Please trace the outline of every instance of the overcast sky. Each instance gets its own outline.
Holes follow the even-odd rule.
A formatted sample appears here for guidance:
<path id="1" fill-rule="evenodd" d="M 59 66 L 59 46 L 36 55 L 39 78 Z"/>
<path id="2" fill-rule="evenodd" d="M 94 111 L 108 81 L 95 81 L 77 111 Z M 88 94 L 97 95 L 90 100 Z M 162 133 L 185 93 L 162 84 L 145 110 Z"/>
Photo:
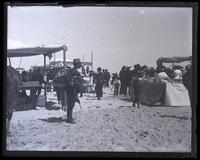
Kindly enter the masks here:
<path id="1" fill-rule="evenodd" d="M 107 69 L 112 72 L 118 72 L 123 65 L 133 66 L 138 63 L 149 66 L 156 67 L 156 61 L 159 57 L 182 56 L 187 56 L 192 55 L 192 8 L 146 7 L 65 7 L 51 7 L 42 6 L 38 7 L 8 7 L 8 48 L 16 48 L 32 46 L 60 46 L 65 44 L 68 48 L 67 55 L 67 59 L 82 58 L 84 54 L 84 61 L 90 61 L 90 55 L 92 50 L 94 57 L 94 70 L 99 66 Z M 35 57 L 22 58 L 21 67 L 28 69 L 33 65 L 43 65 L 43 56 L 37 56 Z M 11 62 L 14 67 L 19 67 L 20 62 L 20 58 L 12 58 Z M 56 58 L 63 58 L 61 53 L 56 56 Z"/>

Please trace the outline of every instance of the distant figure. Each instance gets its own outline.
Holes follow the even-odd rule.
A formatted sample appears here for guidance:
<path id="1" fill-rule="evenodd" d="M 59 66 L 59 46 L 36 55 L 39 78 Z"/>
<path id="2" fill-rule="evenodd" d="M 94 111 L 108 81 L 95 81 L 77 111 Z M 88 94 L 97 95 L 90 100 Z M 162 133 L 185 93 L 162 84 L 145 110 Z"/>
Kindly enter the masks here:
<path id="1" fill-rule="evenodd" d="M 90 70 L 88 65 L 86 68 L 86 74 L 89 75 Z"/>
<path id="2" fill-rule="evenodd" d="M 113 81 L 114 91 L 114 97 L 117 97 L 119 93 L 121 84 L 119 78 L 118 77 Z"/>
<path id="3" fill-rule="evenodd" d="M 28 72 L 24 71 L 21 73 L 22 81 L 23 82 L 27 82 L 29 80 L 28 76 Z M 27 94 L 25 90 L 23 88 L 20 92 L 20 97 L 25 98 L 27 97 Z"/>
<path id="4" fill-rule="evenodd" d="M 114 80 L 118 77 L 118 74 L 116 73 L 112 73 L 111 85 L 113 85 Z"/>
<path id="5" fill-rule="evenodd" d="M 86 75 L 86 71 L 83 65 L 82 68 L 82 73 L 85 77 Z"/>
<path id="6" fill-rule="evenodd" d="M 155 76 L 155 72 L 154 68 L 150 68 L 149 71 L 149 76 L 148 81 L 150 82 L 154 82 L 155 78 L 154 80 Z"/>
<path id="7" fill-rule="evenodd" d="M 100 100 L 100 97 L 104 96 L 103 95 L 103 87 L 104 79 L 102 71 L 101 73 L 101 69 L 99 66 L 97 70 L 98 72 L 96 76 L 96 84 L 95 88 L 97 99 Z"/>
<path id="8" fill-rule="evenodd" d="M 57 85 L 61 84 L 59 85 L 61 85 L 63 81 L 64 76 L 61 77 L 59 73 L 60 72 L 58 72 L 54 80 L 53 79 L 54 86 L 54 90 L 56 93 L 58 101 L 58 104 L 61 104 L 62 100 L 62 97 L 63 87 Z M 63 110 L 63 106 L 62 104 L 62 108 Z"/>
<path id="9" fill-rule="evenodd" d="M 183 79 L 182 80 L 184 85 L 188 91 L 189 96 L 190 100 L 190 104 L 192 107 L 192 101 L 191 103 L 192 99 L 192 65 L 190 65 L 186 67 L 186 71 L 184 75 L 183 74 Z"/>
<path id="10" fill-rule="evenodd" d="M 44 82 L 43 76 L 39 68 L 35 71 L 34 72 L 32 76 L 32 80 L 35 81 L 39 81 L 39 85 L 42 85 Z M 42 93 L 41 92 L 42 87 L 37 87 L 36 95 L 38 96 Z"/>
<path id="11" fill-rule="evenodd" d="M 125 90 L 126 78 L 126 66 L 123 66 L 120 71 L 119 73 L 121 85 L 120 90 L 120 94 L 125 94 Z"/>
<path id="12" fill-rule="evenodd" d="M 130 69 L 132 67 L 127 67 L 125 71 L 125 80 L 124 93 L 125 97 L 127 95 L 127 91 L 130 96 L 130 82 L 132 77 L 132 73 Z"/>
<path id="13" fill-rule="evenodd" d="M 133 101 L 133 105 L 131 106 L 135 106 L 136 102 L 138 106 L 139 109 L 140 105 L 139 96 L 141 88 L 142 82 L 141 78 L 140 78 L 139 74 L 136 74 L 134 80 L 133 78 L 133 82 L 132 86 L 133 84 L 134 95 L 135 97 Z"/>
<path id="14" fill-rule="evenodd" d="M 105 86 L 108 87 L 109 87 L 110 77 L 111 77 L 110 74 L 106 68 L 105 70 Z"/>

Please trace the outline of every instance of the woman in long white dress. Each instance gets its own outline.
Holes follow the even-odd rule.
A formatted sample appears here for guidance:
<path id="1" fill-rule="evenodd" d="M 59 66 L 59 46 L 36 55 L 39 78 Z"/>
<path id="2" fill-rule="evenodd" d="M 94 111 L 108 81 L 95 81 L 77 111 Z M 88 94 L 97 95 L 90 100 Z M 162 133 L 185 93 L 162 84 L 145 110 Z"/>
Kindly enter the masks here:
<path id="1" fill-rule="evenodd" d="M 173 81 L 169 83 L 166 83 L 166 87 L 165 100 L 165 105 L 168 106 L 190 106 L 190 102 L 189 97 L 187 90 L 183 84 L 182 79 L 182 71 L 177 69 L 173 71 L 174 76 Z"/>

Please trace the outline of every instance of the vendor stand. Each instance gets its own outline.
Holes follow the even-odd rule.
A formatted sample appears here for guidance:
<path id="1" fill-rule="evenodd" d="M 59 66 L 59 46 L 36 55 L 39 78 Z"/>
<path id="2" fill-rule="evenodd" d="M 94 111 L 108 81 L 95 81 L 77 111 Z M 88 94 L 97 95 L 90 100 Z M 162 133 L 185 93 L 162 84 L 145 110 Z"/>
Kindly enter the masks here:
<path id="1" fill-rule="evenodd" d="M 65 68 L 66 55 L 67 47 L 64 45 L 60 47 L 42 47 L 28 48 L 10 49 L 7 50 L 7 56 L 9 59 L 10 64 L 11 66 L 11 62 L 10 58 L 15 57 L 25 57 L 32 56 L 43 55 L 44 59 L 44 71 L 46 71 L 46 58 L 47 56 L 50 57 L 55 53 L 61 51 L 63 51 L 63 60 L 64 66 Z M 47 85 L 42 86 L 41 84 L 40 86 L 38 81 L 30 81 L 28 82 L 23 82 L 21 86 L 20 87 L 21 90 L 30 90 L 30 95 L 32 107 L 35 108 L 36 106 L 37 99 L 36 94 L 35 94 L 38 87 L 43 87 L 44 89 L 45 103 L 47 100 Z"/>

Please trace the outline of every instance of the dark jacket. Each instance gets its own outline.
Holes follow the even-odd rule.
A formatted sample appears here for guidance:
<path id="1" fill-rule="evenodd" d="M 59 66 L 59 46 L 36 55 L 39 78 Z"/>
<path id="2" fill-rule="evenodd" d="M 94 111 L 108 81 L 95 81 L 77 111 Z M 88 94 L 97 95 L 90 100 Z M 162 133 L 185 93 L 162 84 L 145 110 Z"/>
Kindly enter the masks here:
<path id="1" fill-rule="evenodd" d="M 138 93 L 139 93 L 142 85 L 142 81 L 137 77 L 133 80 L 133 87 L 135 92 Z"/>
<path id="2" fill-rule="evenodd" d="M 185 87 L 189 90 L 193 89 L 192 88 L 192 68 L 189 68 L 183 76 L 183 79 L 182 80 Z"/>
<path id="3" fill-rule="evenodd" d="M 69 70 L 66 75 L 64 80 L 65 84 L 64 90 L 65 89 L 67 93 L 68 102 L 78 102 L 78 103 L 80 102 L 78 98 L 78 92 L 79 94 L 83 84 L 83 82 L 82 78 L 79 72 L 74 68 L 73 68 Z"/>

